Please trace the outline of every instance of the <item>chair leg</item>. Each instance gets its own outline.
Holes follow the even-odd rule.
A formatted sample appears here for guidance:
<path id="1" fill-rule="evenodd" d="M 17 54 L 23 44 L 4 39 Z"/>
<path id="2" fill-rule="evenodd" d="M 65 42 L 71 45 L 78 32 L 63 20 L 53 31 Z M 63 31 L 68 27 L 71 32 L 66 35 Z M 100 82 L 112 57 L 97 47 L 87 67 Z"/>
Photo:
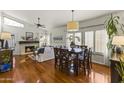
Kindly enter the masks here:
<path id="1" fill-rule="evenodd" d="M 69 71 L 69 67 L 67 66 L 69 66 L 67 61 L 66 63 L 65 61 L 65 71 L 68 75 Z"/>
<path id="2" fill-rule="evenodd" d="M 85 63 L 83 60 L 83 68 L 84 74 L 86 74 L 86 70 Z"/>
<path id="3" fill-rule="evenodd" d="M 59 66 L 59 70 L 62 71 L 63 71 L 63 64 L 61 60 L 60 59 Z"/>
<path id="4" fill-rule="evenodd" d="M 54 66 L 55 70 L 57 68 L 56 64 L 56 60 L 55 62 Z"/>
<path id="5" fill-rule="evenodd" d="M 90 64 L 92 70 L 92 62 L 90 60 Z"/>
<path id="6" fill-rule="evenodd" d="M 84 75 L 86 74 L 86 69 L 85 62 L 82 60 L 80 60 L 79 63 L 79 69 L 80 67 L 83 71 Z"/>
<path id="7" fill-rule="evenodd" d="M 54 62 L 55 61 L 54 67 L 57 68 L 57 60 L 55 58 Z"/>
<path id="8" fill-rule="evenodd" d="M 87 63 L 88 75 L 91 71 L 92 67 L 92 63 L 88 61 Z"/>

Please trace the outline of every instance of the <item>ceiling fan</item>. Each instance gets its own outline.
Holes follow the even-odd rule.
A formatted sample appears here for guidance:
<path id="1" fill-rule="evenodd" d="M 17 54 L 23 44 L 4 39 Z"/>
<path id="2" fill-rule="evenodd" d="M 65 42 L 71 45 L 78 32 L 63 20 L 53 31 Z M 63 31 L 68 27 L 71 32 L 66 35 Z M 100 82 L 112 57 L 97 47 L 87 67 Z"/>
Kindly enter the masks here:
<path id="1" fill-rule="evenodd" d="M 35 23 L 38 29 L 39 28 L 46 28 L 45 25 L 40 24 L 40 18 L 38 16 L 38 23 Z"/>

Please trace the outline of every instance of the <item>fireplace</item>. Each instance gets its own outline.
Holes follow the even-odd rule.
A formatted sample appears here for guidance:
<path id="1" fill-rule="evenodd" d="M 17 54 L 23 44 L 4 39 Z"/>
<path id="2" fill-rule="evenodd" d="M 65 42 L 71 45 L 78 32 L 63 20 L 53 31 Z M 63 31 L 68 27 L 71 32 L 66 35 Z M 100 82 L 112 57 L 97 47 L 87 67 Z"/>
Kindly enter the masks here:
<path id="1" fill-rule="evenodd" d="M 25 53 L 32 52 L 33 52 L 33 51 L 35 47 L 36 46 L 25 46 Z"/>
<path id="2" fill-rule="evenodd" d="M 38 48 L 39 44 L 39 41 L 19 41 L 19 49 L 20 55 L 23 55 L 31 53 L 35 47 L 36 45 Z"/>

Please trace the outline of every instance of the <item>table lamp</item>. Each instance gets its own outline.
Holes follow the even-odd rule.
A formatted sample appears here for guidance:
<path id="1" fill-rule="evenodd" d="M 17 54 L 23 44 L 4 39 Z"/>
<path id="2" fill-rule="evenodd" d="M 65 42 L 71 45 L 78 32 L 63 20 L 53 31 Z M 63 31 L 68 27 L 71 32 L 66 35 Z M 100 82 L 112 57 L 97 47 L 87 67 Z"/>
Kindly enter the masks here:
<path id="1" fill-rule="evenodd" d="M 112 45 L 116 45 L 117 46 L 116 49 L 116 53 L 121 54 L 122 53 L 121 46 L 124 45 L 124 36 L 114 36 L 112 41 Z"/>
<path id="2" fill-rule="evenodd" d="M 9 45 L 7 40 L 11 39 L 11 33 L 9 32 L 1 32 L 0 37 L 1 40 L 5 40 L 5 44 L 4 48 L 6 49 L 9 48 Z M 2 45 L 2 47 L 3 47 L 3 46 Z"/>

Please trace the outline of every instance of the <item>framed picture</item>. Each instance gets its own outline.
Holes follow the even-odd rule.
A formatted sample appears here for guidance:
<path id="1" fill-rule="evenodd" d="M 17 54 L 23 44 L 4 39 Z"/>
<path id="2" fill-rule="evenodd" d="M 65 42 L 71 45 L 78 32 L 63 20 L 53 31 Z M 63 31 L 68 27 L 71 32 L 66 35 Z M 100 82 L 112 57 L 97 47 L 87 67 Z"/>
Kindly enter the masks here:
<path id="1" fill-rule="evenodd" d="M 26 40 L 33 40 L 33 32 L 26 32 Z"/>
<path id="2" fill-rule="evenodd" d="M 57 43 L 57 42 L 60 43 L 58 42 L 63 42 L 63 36 L 55 36 L 57 37 L 53 37 L 53 41 Z"/>

